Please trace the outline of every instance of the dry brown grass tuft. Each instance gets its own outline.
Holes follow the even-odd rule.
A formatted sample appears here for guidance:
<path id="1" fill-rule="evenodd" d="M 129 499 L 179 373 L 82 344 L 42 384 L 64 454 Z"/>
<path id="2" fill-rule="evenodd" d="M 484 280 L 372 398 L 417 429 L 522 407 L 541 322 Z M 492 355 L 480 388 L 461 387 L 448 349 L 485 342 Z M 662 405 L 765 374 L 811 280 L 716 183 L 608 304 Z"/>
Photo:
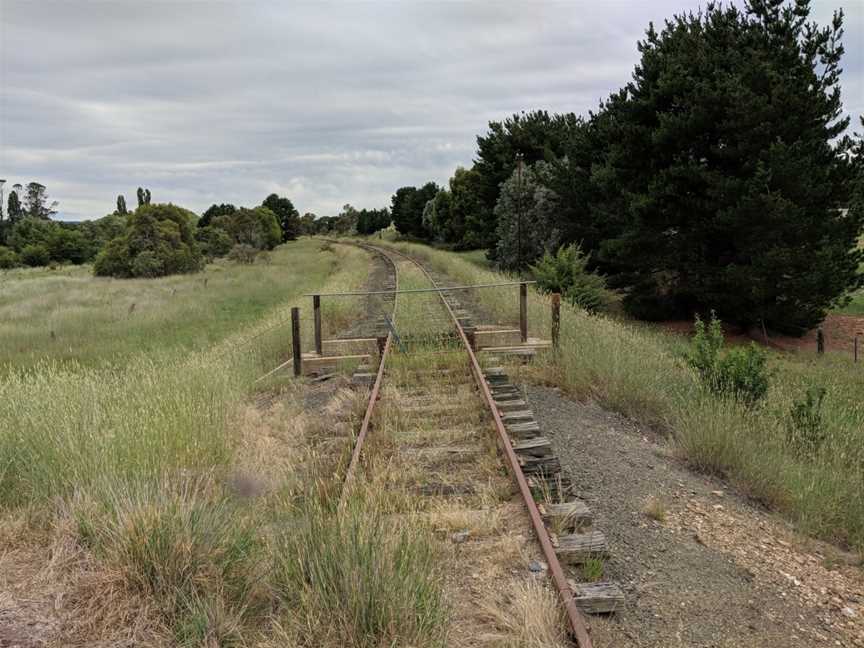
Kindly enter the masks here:
<path id="1" fill-rule="evenodd" d="M 495 630 L 480 637 L 482 645 L 493 646 L 497 648 L 562 648 L 568 645 L 566 638 L 562 630 L 565 626 L 561 607 L 554 592 L 542 584 L 531 581 L 512 584 L 506 592 L 483 602 L 482 606 L 488 622 Z"/>
<path id="2" fill-rule="evenodd" d="M 664 500 L 657 496 L 651 495 L 646 500 L 642 510 L 643 514 L 657 522 L 664 523 L 667 516 L 667 506 Z"/>

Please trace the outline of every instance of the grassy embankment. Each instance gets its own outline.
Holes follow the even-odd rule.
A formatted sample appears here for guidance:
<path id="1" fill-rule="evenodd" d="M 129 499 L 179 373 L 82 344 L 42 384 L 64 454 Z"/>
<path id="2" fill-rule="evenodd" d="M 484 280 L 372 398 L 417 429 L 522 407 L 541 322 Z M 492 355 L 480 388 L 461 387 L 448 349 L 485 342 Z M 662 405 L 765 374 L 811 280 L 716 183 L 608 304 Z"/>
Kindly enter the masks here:
<path id="1" fill-rule="evenodd" d="M 864 498 L 860 497 L 864 474 L 864 374 L 847 359 L 829 353 L 819 358 L 780 354 L 771 354 L 772 379 L 769 394 L 761 405 L 752 410 L 704 391 L 682 357 L 686 347 L 679 338 L 656 333 L 603 316 L 592 316 L 562 304 L 562 352 L 558 361 L 541 368 L 545 377 L 559 383 L 580 398 L 593 398 L 608 408 L 668 432 L 681 455 L 693 468 L 726 477 L 746 494 L 783 513 L 806 532 L 860 550 L 864 549 Z M 788 440 L 787 427 L 793 402 L 802 400 L 809 385 L 827 388 L 822 414 L 825 440 L 817 453 L 802 455 Z M 416 244 L 396 244 L 398 248 L 424 259 L 462 283 L 483 283 L 502 279 L 470 259 Z M 505 321 L 516 314 L 513 291 L 488 290 L 478 292 L 484 306 Z M 530 293 L 531 333 L 548 337 L 550 318 L 547 297 Z"/>
<path id="2" fill-rule="evenodd" d="M 83 270 L 10 273 L 2 283 L 5 368 L 0 381 L 0 552 L 17 567 L 2 578 L 7 594 L 24 585 L 29 602 L 19 610 L 28 627 L 56 628 L 51 615 L 63 616 L 62 634 L 52 639 L 64 645 L 123 642 L 139 645 L 327 645 L 372 646 L 409 641 L 422 646 L 427 623 L 425 590 L 428 562 L 410 558 L 425 555 L 423 539 L 387 524 L 362 501 L 352 502 L 343 515 L 335 516 L 332 498 L 341 460 L 350 446 L 352 402 L 345 396 L 325 419 L 305 414 L 301 385 L 277 379 L 268 386 L 285 389 L 276 407 L 264 413 L 250 404 L 254 379 L 286 356 L 289 343 L 286 322 L 290 305 L 303 305 L 305 339 L 311 341 L 307 290 L 336 291 L 360 287 L 369 269 L 369 255 L 356 249 L 304 240 L 277 249 L 270 265 L 209 267 L 207 274 L 148 281 L 104 281 L 86 276 Z M 359 314 L 359 302 L 325 302 L 325 319 L 335 328 Z M 45 598 L 45 619 L 37 618 L 39 597 Z"/>

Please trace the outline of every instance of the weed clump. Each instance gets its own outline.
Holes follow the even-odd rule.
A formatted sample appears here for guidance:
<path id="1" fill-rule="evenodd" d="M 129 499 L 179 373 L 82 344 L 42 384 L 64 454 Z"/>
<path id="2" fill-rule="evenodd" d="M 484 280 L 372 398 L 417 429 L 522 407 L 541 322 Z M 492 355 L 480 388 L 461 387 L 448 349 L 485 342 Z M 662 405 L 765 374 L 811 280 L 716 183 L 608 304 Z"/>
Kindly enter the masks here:
<path id="1" fill-rule="evenodd" d="M 386 645 L 444 646 L 446 607 L 431 536 L 426 530 L 389 520 L 383 514 L 353 500 L 345 510 L 336 513 L 322 502 L 313 501 L 285 526 L 276 539 L 272 574 L 273 586 L 286 614 L 284 624 L 301 621 L 320 640 L 357 648 L 373 648 Z"/>
<path id="2" fill-rule="evenodd" d="M 751 407 L 764 398 L 768 391 L 770 374 L 767 368 L 767 354 L 752 343 L 748 347 L 732 349 L 722 354 L 724 342 L 721 323 L 712 311 L 710 322 L 707 327 L 697 314 L 695 321 L 695 332 L 688 360 L 689 365 L 697 372 L 703 385 L 719 395 L 731 397 Z"/>
<path id="3" fill-rule="evenodd" d="M 583 253 L 580 245 L 573 245 L 562 247 L 553 255 L 547 251 L 535 266 L 530 266 L 542 292 L 558 292 L 571 304 L 582 308 L 589 312 L 597 312 L 603 309 L 608 300 L 605 279 L 601 276 L 590 272 L 587 268 L 591 255 Z"/>
<path id="4" fill-rule="evenodd" d="M 811 386 L 806 391 L 803 399 L 793 401 L 786 423 L 787 438 L 790 444 L 799 455 L 810 456 L 816 454 L 824 443 L 826 435 L 823 422 L 822 409 L 824 398 L 827 392 L 826 388 L 819 386 Z"/>

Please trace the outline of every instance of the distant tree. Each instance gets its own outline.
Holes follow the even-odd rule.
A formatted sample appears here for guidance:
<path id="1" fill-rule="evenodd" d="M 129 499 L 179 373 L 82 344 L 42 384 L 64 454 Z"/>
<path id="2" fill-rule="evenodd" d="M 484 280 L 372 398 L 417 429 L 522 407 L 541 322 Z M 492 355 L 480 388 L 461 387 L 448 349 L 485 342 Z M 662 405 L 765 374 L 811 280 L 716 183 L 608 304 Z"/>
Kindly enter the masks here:
<path id="1" fill-rule="evenodd" d="M 137 202 L 139 207 L 143 206 L 145 203 L 145 195 L 144 190 L 142 187 L 138 187 L 136 192 L 137 196 Z"/>
<path id="2" fill-rule="evenodd" d="M 310 235 L 315 233 L 315 226 L 316 214 L 308 212 L 301 217 L 300 222 L 300 231 L 301 235 Z"/>
<path id="3" fill-rule="evenodd" d="M 197 223 L 198 227 L 203 228 L 209 226 L 214 218 L 218 216 L 234 214 L 238 209 L 232 204 L 224 204 L 213 204 L 202 214 Z"/>
<path id="4" fill-rule="evenodd" d="M 513 270 L 521 270 L 547 252 L 554 252 L 561 243 L 561 236 L 557 221 L 560 210 L 560 198 L 546 186 L 550 167 L 546 162 L 537 162 L 532 166 L 524 168 L 520 174 L 518 168 L 502 186 L 500 196 L 495 208 L 497 223 L 497 250 L 496 257 L 501 267 Z"/>
<path id="5" fill-rule="evenodd" d="M 116 213 L 119 215 L 124 216 L 128 214 L 125 198 L 123 195 L 118 195 L 117 200 L 117 208 Z"/>
<path id="6" fill-rule="evenodd" d="M 357 215 L 356 230 L 358 234 L 365 235 L 370 235 L 389 226 L 390 222 L 390 215 L 388 209 L 385 208 L 381 209 L 363 209 L 359 211 Z"/>
<path id="7" fill-rule="evenodd" d="M 483 178 L 476 168 L 467 169 L 458 167 L 449 182 L 451 199 L 450 204 L 450 220 L 447 226 L 448 233 L 445 239 L 463 249 L 483 247 L 483 240 L 476 237 L 477 232 L 483 231 L 485 224 L 491 221 L 490 209 L 484 201 L 482 190 Z"/>
<path id="8" fill-rule="evenodd" d="M 427 202 L 435 197 L 440 188 L 432 181 L 419 188 L 413 187 L 403 187 L 397 190 L 391 199 L 391 211 L 393 222 L 397 230 L 404 235 L 427 240 L 432 234 L 425 229 L 423 222 L 423 213 Z"/>
<path id="9" fill-rule="evenodd" d="M 206 258 L 211 259 L 226 256 L 231 250 L 235 243 L 230 234 L 222 228 L 211 225 L 212 226 L 197 227 L 195 233 L 195 239 L 199 244 L 202 253 Z"/>
<path id="10" fill-rule="evenodd" d="M 16 191 L 11 191 L 8 197 L 6 217 L 7 216 L 8 223 L 13 224 L 25 216 L 24 210 L 20 202 L 18 194 Z"/>
<path id="11" fill-rule="evenodd" d="M 203 259 L 194 235 L 195 214 L 171 204 L 144 205 L 128 216 L 123 234 L 109 242 L 97 257 L 94 266 L 94 273 L 99 276 L 130 277 L 154 277 L 174 274 L 196 272 L 203 268 Z"/>
<path id="12" fill-rule="evenodd" d="M 282 240 L 282 232 L 275 214 L 269 209 L 265 207 L 257 207 L 252 209 L 244 208 L 239 208 L 236 212 L 215 217 L 211 222 L 211 227 L 219 228 L 228 233 L 234 243 L 246 245 L 259 250 L 270 250 L 276 247 Z"/>
<path id="13" fill-rule="evenodd" d="M 144 196 L 144 204 L 148 205 L 151 204 L 151 194 L 149 189 L 145 189 Z"/>
<path id="14" fill-rule="evenodd" d="M 539 110 L 515 114 L 501 122 L 494 121 L 489 123 L 489 129 L 485 135 L 477 137 L 477 156 L 474 169 L 479 176 L 478 188 L 485 209 L 475 213 L 475 217 L 468 221 L 466 239 L 482 247 L 495 248 L 497 225 L 494 212 L 502 185 L 512 174 L 516 165 L 517 154 L 521 154 L 524 163 L 529 165 L 542 160 L 550 161 L 564 154 L 566 144 L 570 138 L 574 129 L 578 128 L 579 120 L 573 113 L 558 115 Z"/>
<path id="15" fill-rule="evenodd" d="M 82 264 L 91 260 L 96 254 L 96 248 L 86 235 L 77 225 L 64 225 L 57 223 L 47 240 L 46 247 L 51 261 L 62 263 Z"/>
<path id="16" fill-rule="evenodd" d="M 35 182 L 31 182 L 26 185 L 24 201 L 24 210 L 26 215 L 32 218 L 49 220 L 56 212 L 55 208 L 58 204 L 55 200 L 49 204 L 45 185 Z"/>
<path id="17" fill-rule="evenodd" d="M 48 251 L 45 246 L 37 244 L 32 244 L 24 247 L 20 254 L 20 259 L 23 264 L 31 267 L 44 266 L 48 265 L 50 261 L 50 256 Z"/>
<path id="18" fill-rule="evenodd" d="M 285 242 L 295 240 L 300 234 L 300 216 L 293 204 L 288 198 L 279 196 L 273 192 L 263 201 L 262 206 L 268 209 L 275 214 L 282 232 L 282 241 Z"/>
<path id="19" fill-rule="evenodd" d="M 451 223 L 451 194 L 445 189 L 441 189 L 426 203 L 423 213 L 423 225 L 425 230 L 430 233 L 432 239 L 439 242 L 451 242 L 452 236 L 450 229 Z"/>
<path id="20" fill-rule="evenodd" d="M 851 198 L 850 138 L 841 138 L 849 119 L 843 116 L 839 85 L 843 13 L 837 13 L 829 26 L 823 28 L 810 21 L 808 1 L 753 0 L 742 10 L 733 5 L 710 4 L 702 11 L 674 17 L 659 33 L 651 25 L 639 47 L 641 58 L 628 85 L 603 105 L 606 152 L 591 174 L 610 203 L 592 211 L 596 220 L 618 213 L 622 223 L 617 235 L 601 244 L 601 256 L 618 269 L 617 284 L 630 290 L 624 304 L 632 313 L 647 317 L 667 317 L 714 309 L 727 321 L 799 333 L 817 324 L 846 291 L 862 284 L 858 269 L 863 256 L 856 244 L 864 223 L 864 196 L 860 190 Z"/>
<path id="21" fill-rule="evenodd" d="M 20 263 L 20 259 L 17 253 L 9 248 L 8 247 L 0 246 L 0 269 L 6 270 L 17 267 Z"/>
<path id="22" fill-rule="evenodd" d="M 54 222 L 40 218 L 35 218 L 27 216 L 15 222 L 7 236 L 7 242 L 10 247 L 14 249 L 17 253 L 22 254 L 25 247 L 30 246 L 38 246 L 46 250 L 54 232 L 58 225 Z"/>

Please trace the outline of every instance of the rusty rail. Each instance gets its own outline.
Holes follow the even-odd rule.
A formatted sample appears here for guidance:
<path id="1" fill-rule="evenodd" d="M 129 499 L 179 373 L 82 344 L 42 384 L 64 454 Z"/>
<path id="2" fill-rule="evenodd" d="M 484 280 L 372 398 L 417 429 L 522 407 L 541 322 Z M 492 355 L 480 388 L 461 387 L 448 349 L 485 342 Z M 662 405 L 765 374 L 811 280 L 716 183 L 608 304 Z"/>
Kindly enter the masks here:
<path id="1" fill-rule="evenodd" d="M 340 508 L 344 505 L 350 490 L 359 462 L 365 440 L 368 434 L 375 405 L 378 399 L 385 369 L 385 362 L 391 348 L 393 339 L 393 332 L 391 328 L 388 332 L 380 358 L 379 365 L 359 433 L 358 434 L 344 480 L 339 503 Z M 398 269 L 394 261 L 385 253 L 379 249 L 361 244 L 355 244 L 360 247 L 374 252 L 385 259 L 393 266 L 395 287 L 398 291 Z M 392 320 L 395 324 L 398 293 L 394 295 Z"/>
<path id="2" fill-rule="evenodd" d="M 469 358 L 472 373 L 493 418 L 500 445 L 505 455 L 510 472 L 516 481 L 521 495 L 566 613 L 570 634 L 581 648 L 593 648 L 593 643 L 585 620 L 575 603 L 573 593 L 568 583 L 519 462 L 476 355 L 461 324 L 444 296 L 446 289 L 439 288 L 427 269 L 415 259 L 397 250 L 390 248 L 380 248 L 371 245 L 357 244 L 388 259 L 393 266 L 396 278 L 396 288 L 398 292 L 398 268 L 387 252 L 401 257 L 417 266 L 435 289 L 452 320 Z M 346 475 L 340 500 L 340 506 L 344 504 L 360 458 L 363 444 L 367 436 L 375 404 L 378 398 L 384 373 L 385 361 L 390 349 L 393 335 L 391 330 L 387 337 L 376 377 Z M 394 322 L 396 310 L 396 297 L 394 293 Z"/>
<path id="3" fill-rule="evenodd" d="M 477 384 L 492 415 L 497 433 L 511 472 L 517 483 L 542 550 L 566 613 L 571 635 L 577 641 L 579 648 L 593 648 L 593 643 L 585 620 L 575 603 L 573 593 L 568 583 L 528 484 L 524 476 L 502 420 L 480 366 L 479 362 L 459 321 L 449 304 L 444 297 L 444 291 L 439 291 L 439 295 L 454 324 L 468 354 L 473 375 Z M 415 259 L 396 250 L 387 248 L 387 252 L 392 252 L 415 264 L 424 274 L 433 286 L 437 285 L 426 268 Z"/>

